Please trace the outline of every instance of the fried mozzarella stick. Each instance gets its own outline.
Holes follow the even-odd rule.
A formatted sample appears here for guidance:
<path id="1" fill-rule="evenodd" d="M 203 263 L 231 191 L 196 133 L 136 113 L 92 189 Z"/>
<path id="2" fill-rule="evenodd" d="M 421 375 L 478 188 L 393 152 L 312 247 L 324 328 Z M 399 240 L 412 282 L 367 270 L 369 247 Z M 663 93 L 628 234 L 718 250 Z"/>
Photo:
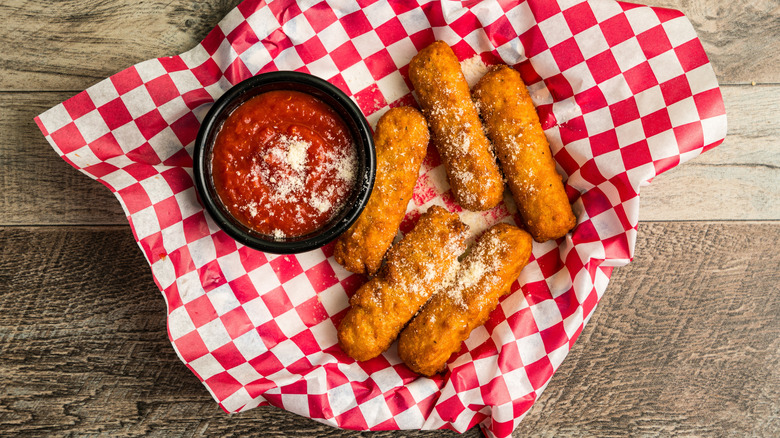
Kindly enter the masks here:
<path id="1" fill-rule="evenodd" d="M 335 260 L 351 272 L 372 275 L 378 271 L 386 252 L 391 245 L 406 211 L 407 204 L 412 195 L 422 161 L 426 154 L 429 137 L 428 127 L 424 117 L 419 111 L 410 107 L 392 108 L 379 119 L 374 136 L 377 160 L 376 179 L 372 193 L 365 208 L 356 222 L 336 241 L 334 253 Z"/>
<path id="2" fill-rule="evenodd" d="M 379 275 L 362 285 L 350 300 L 351 307 L 338 327 L 339 344 L 344 352 L 358 361 L 364 361 L 378 356 L 390 346 L 401 330 L 440 285 L 452 279 L 458 265 L 457 258 L 465 249 L 465 241 L 468 227 L 461 222 L 458 215 L 438 206 L 433 206 L 421 217 L 413 230 L 388 251 L 387 259 Z"/>
<path id="3" fill-rule="evenodd" d="M 446 43 L 437 41 L 420 51 L 411 61 L 409 68 L 409 76 L 415 88 L 419 102 L 430 125 L 435 144 L 441 156 L 452 191 L 457 202 L 465 209 L 476 211 L 487 210 L 497 205 L 503 198 L 504 184 L 489 142 L 484 133 L 482 125 L 471 97 L 469 89 L 456 56 Z"/>
<path id="4" fill-rule="evenodd" d="M 557 172 L 550 147 L 529 94 L 518 72 L 507 66 L 500 66 L 489 71 L 475 86 L 474 95 L 484 121 L 487 133 L 493 143 L 501 166 L 524 223 L 536 241 L 541 242 L 562 237 L 577 224 L 560 176 Z"/>
<path id="5" fill-rule="evenodd" d="M 507 292 L 529 260 L 532 247 L 532 238 L 528 233 L 516 227 L 502 223 L 491 228 L 483 234 L 463 261 L 454 282 L 448 287 L 437 292 L 399 336 L 398 355 L 411 370 L 426 376 L 430 376 L 444 369 L 447 361 L 452 354 L 460 349 L 461 342 L 467 339 L 473 329 L 485 323 L 491 311 L 497 306 L 499 297 Z"/>

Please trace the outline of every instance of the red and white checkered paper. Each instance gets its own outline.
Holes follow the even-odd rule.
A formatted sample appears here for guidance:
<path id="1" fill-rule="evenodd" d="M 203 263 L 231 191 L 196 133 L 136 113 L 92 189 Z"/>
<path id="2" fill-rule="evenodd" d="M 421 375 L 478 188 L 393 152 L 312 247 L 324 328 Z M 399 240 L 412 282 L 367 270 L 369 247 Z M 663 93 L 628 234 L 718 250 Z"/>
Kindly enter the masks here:
<path id="1" fill-rule="evenodd" d="M 199 46 L 181 55 L 144 61 L 112 76 L 40 115 L 36 121 L 50 143 L 66 162 L 107 186 L 119 199 L 167 303 L 169 336 L 182 361 L 196 374 L 227 413 L 270 404 L 334 426 L 353 429 L 451 429 L 462 432 L 479 423 L 489 435 L 506 438 L 537 399 L 579 335 L 604 292 L 613 268 L 628 263 L 633 253 L 638 219 L 639 189 L 658 174 L 719 144 L 726 135 L 725 107 L 713 71 L 689 21 L 677 11 L 610 1 L 490 1 L 463 5 L 452 2 L 334 2 L 246 1 L 230 12 Z M 241 246 L 217 228 L 198 201 L 191 176 L 193 143 L 201 120 L 214 101 L 234 84 L 255 74 L 276 70 L 299 70 L 327 79 L 353 97 L 373 124 L 390 106 L 416 105 L 407 76 L 408 62 L 417 51 L 438 38 L 449 43 L 462 61 L 479 54 L 486 64 L 505 63 L 516 67 L 528 84 L 578 218 L 576 230 L 560 242 L 535 243 L 531 262 L 484 326 L 476 329 L 449 363 L 447 373 L 430 379 L 416 376 L 399 361 L 395 346 L 378 358 L 357 364 L 337 347 L 336 327 L 348 308 L 348 297 L 366 280 L 341 268 L 332 257 L 332 245 L 293 257 L 266 254 Z M 430 147 L 401 231 L 409 231 L 419 214 L 435 203 L 459 212 L 475 234 L 497 222 L 518 219 L 510 198 L 493 210 L 481 213 L 464 212 L 454 203 L 436 151 Z"/>

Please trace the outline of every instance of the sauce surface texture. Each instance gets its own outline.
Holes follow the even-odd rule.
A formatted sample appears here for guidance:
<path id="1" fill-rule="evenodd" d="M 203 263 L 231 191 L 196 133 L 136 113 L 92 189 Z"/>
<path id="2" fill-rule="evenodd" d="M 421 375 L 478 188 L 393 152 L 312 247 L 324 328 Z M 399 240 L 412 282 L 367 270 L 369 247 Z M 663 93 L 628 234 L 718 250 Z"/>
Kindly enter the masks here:
<path id="1" fill-rule="evenodd" d="M 217 135 L 212 155 L 212 176 L 219 198 L 234 217 L 252 229 L 278 239 L 305 235 L 322 227 L 342 209 L 355 185 L 357 165 L 357 155 L 353 140 L 346 124 L 332 108 L 317 98 L 301 92 L 286 90 L 278 90 L 264 93 L 247 100 L 229 115 Z"/>

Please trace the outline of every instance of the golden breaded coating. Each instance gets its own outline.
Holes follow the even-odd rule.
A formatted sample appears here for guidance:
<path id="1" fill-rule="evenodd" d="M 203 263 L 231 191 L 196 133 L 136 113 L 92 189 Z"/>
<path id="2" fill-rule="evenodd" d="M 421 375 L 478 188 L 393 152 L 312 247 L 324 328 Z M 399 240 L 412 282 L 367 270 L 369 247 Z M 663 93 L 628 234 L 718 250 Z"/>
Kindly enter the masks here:
<path id="1" fill-rule="evenodd" d="M 433 206 L 421 217 L 413 230 L 388 252 L 386 263 L 378 275 L 362 286 L 350 300 L 351 307 L 338 327 L 339 344 L 344 352 L 356 360 L 363 361 L 376 357 L 386 350 L 396 338 L 401 330 L 438 287 L 454 275 L 457 265 L 457 258 L 465 249 L 465 241 L 468 227 L 460 221 L 458 215 L 438 206 Z"/>
<path id="2" fill-rule="evenodd" d="M 414 86 L 419 101 L 433 133 L 434 143 L 439 151 L 456 201 L 465 209 L 476 211 L 487 210 L 497 205 L 503 198 L 504 184 L 489 142 L 485 135 L 475 106 L 471 98 L 470 91 L 457 58 L 450 47 L 445 42 L 437 41 L 420 51 L 411 61 L 409 68 L 409 76 Z"/>
<path id="3" fill-rule="evenodd" d="M 527 232 L 511 225 L 500 223 L 483 234 L 463 261 L 455 280 L 450 286 L 437 292 L 399 336 L 398 355 L 410 369 L 427 377 L 443 370 L 449 357 L 459 350 L 462 342 L 468 338 L 472 330 L 486 322 L 490 313 L 497 306 L 499 297 L 507 292 L 529 260 L 532 248 L 532 238 Z"/>
<path id="4" fill-rule="evenodd" d="M 378 121 L 374 136 L 376 149 L 377 169 L 375 184 L 367 205 L 356 222 L 336 241 L 334 253 L 335 260 L 351 272 L 372 275 L 378 271 L 386 252 L 391 245 L 406 211 L 407 204 L 412 195 L 422 162 L 426 154 L 429 137 L 427 124 L 422 114 L 412 107 L 399 107 L 388 110 Z"/>
<path id="5" fill-rule="evenodd" d="M 518 72 L 507 66 L 500 66 L 488 72 L 474 87 L 474 96 L 481 112 L 487 133 L 494 145 L 499 161 L 524 223 L 536 241 L 541 242 L 562 237 L 576 225 L 576 220 L 564 189 L 561 176 L 557 173 L 550 147 L 529 94 Z"/>

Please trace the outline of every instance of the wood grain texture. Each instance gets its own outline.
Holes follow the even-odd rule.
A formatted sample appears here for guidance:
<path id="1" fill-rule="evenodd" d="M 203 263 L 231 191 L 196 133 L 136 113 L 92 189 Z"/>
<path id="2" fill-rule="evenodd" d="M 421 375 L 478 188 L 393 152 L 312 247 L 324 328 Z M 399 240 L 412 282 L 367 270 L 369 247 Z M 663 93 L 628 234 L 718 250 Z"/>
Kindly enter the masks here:
<path id="1" fill-rule="evenodd" d="M 768 436 L 780 434 L 780 295 L 778 291 L 780 256 L 773 248 L 780 237 L 779 223 L 681 223 L 642 223 L 634 263 L 616 271 L 601 304 L 559 372 L 514 436 L 607 435 L 646 434 L 733 436 Z M 0 314 L 0 434 L 142 436 L 266 434 L 276 436 L 357 436 L 361 433 L 338 430 L 269 406 L 230 416 L 223 413 L 197 379 L 180 363 L 166 336 L 164 302 L 151 277 L 149 270 L 127 227 L 82 228 L 78 227 L 16 227 L 0 229 L 0 284 L 4 285 Z M 370 436 L 455 436 L 449 433 L 419 432 L 382 432 Z M 466 436 L 479 436 L 474 428 Z"/>

